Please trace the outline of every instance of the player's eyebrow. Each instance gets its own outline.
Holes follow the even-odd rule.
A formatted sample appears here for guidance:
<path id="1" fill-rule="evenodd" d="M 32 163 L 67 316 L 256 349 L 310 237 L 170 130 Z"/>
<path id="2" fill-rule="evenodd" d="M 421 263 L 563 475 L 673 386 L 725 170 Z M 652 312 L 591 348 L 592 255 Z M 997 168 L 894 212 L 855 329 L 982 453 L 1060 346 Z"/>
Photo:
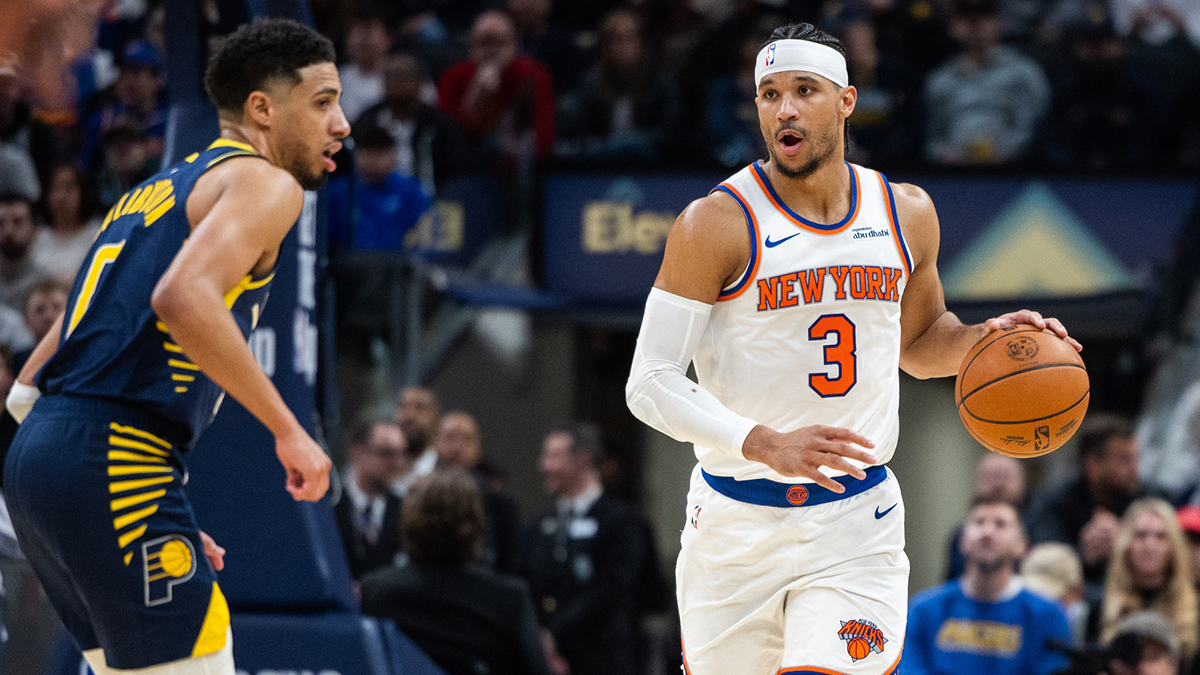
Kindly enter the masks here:
<path id="1" fill-rule="evenodd" d="M 795 82 L 807 82 L 815 84 L 821 82 L 814 76 L 806 74 L 798 74 L 793 76 L 792 81 Z M 759 84 L 759 90 L 766 86 L 771 86 L 776 85 L 772 76 L 766 76 Z"/>
<path id="2" fill-rule="evenodd" d="M 327 95 L 332 95 L 336 97 L 340 95 L 340 91 L 337 87 L 328 86 L 314 93 L 312 97 L 316 98 Z"/>

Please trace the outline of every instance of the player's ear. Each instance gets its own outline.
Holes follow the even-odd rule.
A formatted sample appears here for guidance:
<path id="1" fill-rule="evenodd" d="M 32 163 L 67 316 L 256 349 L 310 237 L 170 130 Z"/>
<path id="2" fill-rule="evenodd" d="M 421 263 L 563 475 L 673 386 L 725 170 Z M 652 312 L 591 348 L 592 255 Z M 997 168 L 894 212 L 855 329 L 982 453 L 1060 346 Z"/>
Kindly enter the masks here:
<path id="1" fill-rule="evenodd" d="M 273 116 L 274 108 L 271 98 L 266 92 L 259 90 L 255 90 L 248 96 L 246 104 L 246 114 L 249 119 L 259 125 L 267 127 L 271 125 L 271 120 Z"/>
<path id="2" fill-rule="evenodd" d="M 857 90 L 853 85 L 849 85 L 841 90 L 840 103 L 839 107 L 841 112 L 844 117 L 849 117 L 855 109 L 857 100 Z"/>

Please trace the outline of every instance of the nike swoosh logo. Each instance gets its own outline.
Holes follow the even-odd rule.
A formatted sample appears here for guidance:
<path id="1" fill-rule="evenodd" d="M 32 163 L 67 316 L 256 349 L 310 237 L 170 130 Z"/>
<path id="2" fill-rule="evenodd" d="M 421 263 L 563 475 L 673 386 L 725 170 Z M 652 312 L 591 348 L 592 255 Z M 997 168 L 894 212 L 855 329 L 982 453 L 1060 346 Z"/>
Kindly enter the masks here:
<path id="1" fill-rule="evenodd" d="M 875 518 L 880 519 L 884 517 L 894 509 L 899 503 L 893 505 L 887 509 L 881 512 L 877 507 L 875 511 Z"/>
<path id="2" fill-rule="evenodd" d="M 767 237 L 765 241 L 765 246 L 768 248 L 772 248 L 782 244 L 792 238 L 802 233 L 797 233 L 784 238 L 772 241 L 769 235 Z"/>

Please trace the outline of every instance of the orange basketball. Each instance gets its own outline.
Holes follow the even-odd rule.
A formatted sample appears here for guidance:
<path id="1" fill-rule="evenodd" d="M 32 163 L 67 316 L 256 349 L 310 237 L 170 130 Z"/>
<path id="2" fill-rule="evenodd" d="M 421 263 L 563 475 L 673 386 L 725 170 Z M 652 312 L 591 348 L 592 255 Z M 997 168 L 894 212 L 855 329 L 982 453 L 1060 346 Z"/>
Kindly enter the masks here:
<path id="1" fill-rule="evenodd" d="M 1041 456 L 1058 448 L 1071 438 L 1084 417 L 1089 402 L 1090 386 L 1086 367 L 1076 350 L 1053 333 L 1024 324 L 990 333 L 972 348 L 963 360 L 956 381 L 955 397 L 960 418 L 973 437 L 990 450 L 1018 458 Z"/>
<path id="2" fill-rule="evenodd" d="M 847 647 L 848 652 L 852 660 L 856 661 L 867 657 L 870 653 L 870 646 L 868 640 L 862 637 L 855 637 L 848 642 Z"/>

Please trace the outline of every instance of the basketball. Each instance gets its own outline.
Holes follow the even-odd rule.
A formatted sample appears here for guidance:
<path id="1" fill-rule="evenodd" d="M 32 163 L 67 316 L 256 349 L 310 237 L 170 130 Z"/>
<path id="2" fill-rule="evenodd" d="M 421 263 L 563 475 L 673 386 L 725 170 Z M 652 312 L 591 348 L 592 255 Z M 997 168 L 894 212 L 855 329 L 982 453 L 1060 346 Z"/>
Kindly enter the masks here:
<path id="1" fill-rule="evenodd" d="M 1077 430 L 1087 410 L 1090 393 L 1089 379 L 1085 365 L 1076 350 L 1056 335 L 1026 324 L 991 332 L 972 348 L 963 360 L 956 380 L 955 397 L 959 415 L 969 433 L 988 449 L 1013 457 L 1024 458 L 1040 456 L 1061 447 Z"/>
<path id="2" fill-rule="evenodd" d="M 859 637 L 855 637 L 848 642 L 847 647 L 847 651 L 854 662 L 867 657 L 870 653 L 870 647 L 869 643 L 865 638 Z"/>

